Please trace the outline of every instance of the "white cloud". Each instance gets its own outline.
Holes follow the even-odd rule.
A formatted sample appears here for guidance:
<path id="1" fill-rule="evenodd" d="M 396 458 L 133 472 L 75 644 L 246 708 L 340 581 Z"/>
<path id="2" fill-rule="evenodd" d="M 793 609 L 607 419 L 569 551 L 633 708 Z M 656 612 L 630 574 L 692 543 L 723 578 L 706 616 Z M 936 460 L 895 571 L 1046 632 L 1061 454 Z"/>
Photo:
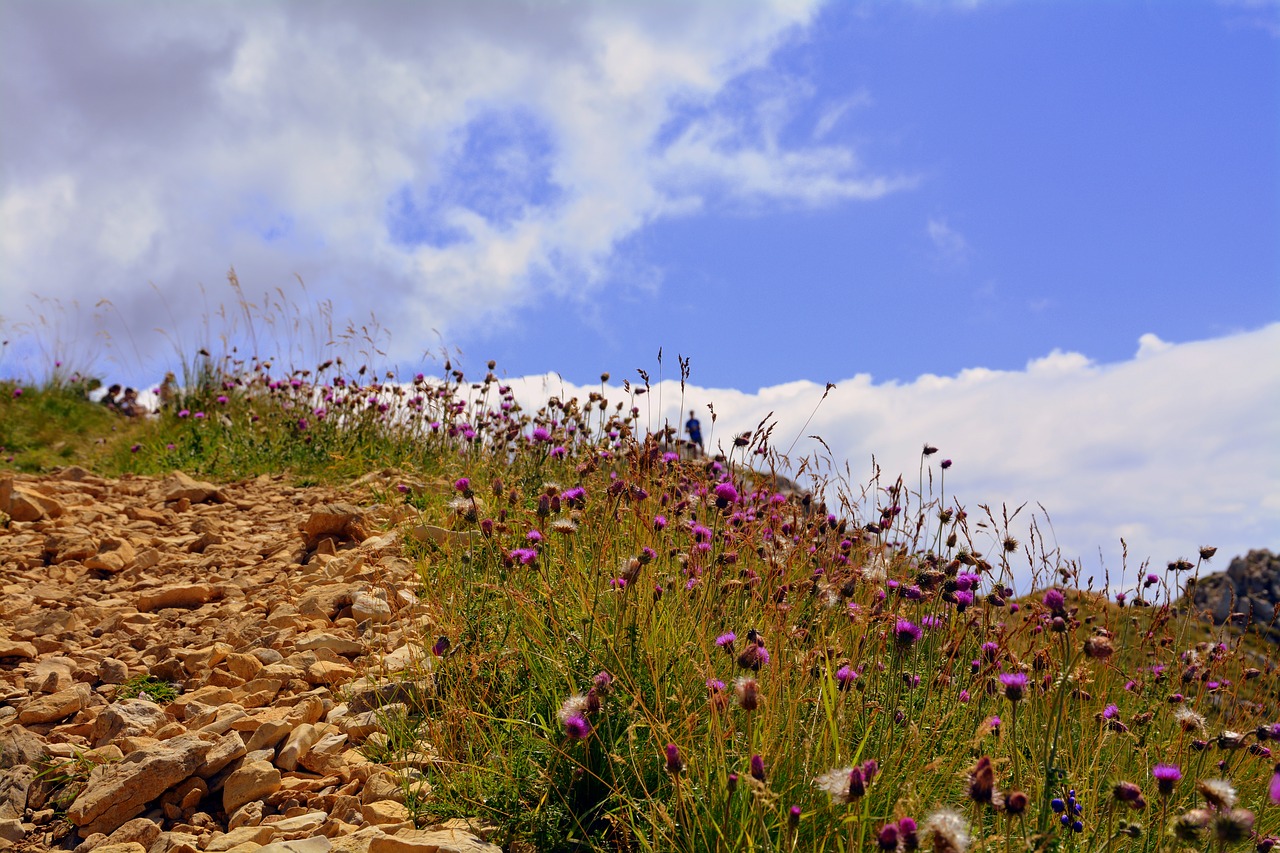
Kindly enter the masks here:
<path id="1" fill-rule="evenodd" d="M 814 100 L 804 84 L 770 69 L 776 49 L 802 36 L 817 0 L 722 4 L 530 4 L 158 3 L 14 2 L 0 8 L 0 95 L 12 120 L 0 127 L 6 167 L 0 177 L 0 292 L 10 304 L 29 294 L 109 296 L 144 328 L 167 323 L 147 286 L 152 281 L 173 305 L 186 306 L 197 282 L 216 283 L 233 264 L 243 280 L 266 289 L 300 276 L 337 300 L 339 313 L 377 313 L 459 332 L 513 310 L 544 288 L 586 294 L 607 277 L 618 242 L 656 219 L 721 205 L 817 205 L 877 197 L 913 185 L 909 177 L 876 173 L 848 147 L 829 142 L 783 143 L 797 99 Z"/>
<path id="2" fill-rule="evenodd" d="M 966 259 L 969 253 L 969 244 L 965 237 L 959 232 L 950 226 L 945 219 L 935 218 L 929 218 L 926 227 L 926 232 L 940 257 L 948 262 L 959 263 Z"/>
<path id="3" fill-rule="evenodd" d="M 1061 548 L 1063 558 L 1080 560 L 1083 582 L 1093 575 L 1099 588 L 1108 570 L 1114 583 L 1121 577 L 1121 537 L 1129 546 L 1128 581 L 1147 558 L 1158 572 L 1177 557 L 1194 557 L 1199 545 L 1218 545 L 1223 560 L 1253 548 L 1280 546 L 1280 337 L 1280 323 L 1259 330 L 1206 341 L 1152 346 L 1153 336 L 1145 335 L 1137 358 L 1102 365 L 1078 353 L 1055 352 L 1030 362 L 1022 372 L 973 368 L 952 376 L 923 376 L 910 383 L 876 383 L 865 374 L 841 380 L 805 426 L 825 387 L 801 381 L 747 392 L 688 386 L 681 401 L 680 383 L 668 381 L 639 403 L 643 414 L 662 396 L 663 405 L 654 420 L 683 424 L 682 411 L 712 403 L 719 418 L 713 428 L 704 417 L 704 433 L 727 446 L 733 434 L 752 429 L 771 411 L 777 422 L 773 444 L 783 451 L 797 438 L 795 455 L 826 451 L 807 435 L 820 435 L 833 452 L 837 471 L 849 463 L 855 489 L 871 475 L 873 457 L 883 470 L 883 485 L 902 474 L 915 490 L 921 449 L 926 442 L 941 449 L 932 459 L 936 488 L 940 460 L 955 460 L 946 477 L 946 494 L 956 496 L 976 519 L 984 502 L 996 513 L 1027 504 L 1012 531 L 1021 542 L 1029 541 L 1026 523 L 1042 504 L 1053 525 L 1039 519 L 1040 530 Z M 532 377 L 515 383 L 530 400 L 537 396 L 546 378 Z M 546 393 L 586 395 L 592 388 L 568 386 L 553 378 Z M 1023 589 L 1031 576 L 1024 557 L 1012 563 Z M 992 537 L 979 550 L 997 553 Z"/>

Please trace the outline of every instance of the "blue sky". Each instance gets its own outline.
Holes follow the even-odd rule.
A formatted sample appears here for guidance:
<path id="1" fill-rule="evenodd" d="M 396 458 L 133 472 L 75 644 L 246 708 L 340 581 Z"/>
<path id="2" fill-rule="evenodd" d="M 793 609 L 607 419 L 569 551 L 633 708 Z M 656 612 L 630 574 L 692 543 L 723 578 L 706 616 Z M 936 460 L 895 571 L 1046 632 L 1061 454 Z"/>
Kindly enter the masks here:
<path id="1" fill-rule="evenodd" d="M 377 322 L 387 332 L 385 366 L 430 371 L 442 346 L 473 373 L 491 357 L 531 395 L 612 377 L 678 376 L 677 354 L 692 359 L 688 404 L 717 407 L 720 435 L 752 427 L 770 411 L 801 454 L 820 452 L 816 431 L 856 478 L 871 466 L 914 472 L 925 440 L 957 459 L 951 480 L 968 500 L 1046 506 L 1065 555 L 1117 565 L 1122 536 L 1138 559 L 1171 560 L 1212 541 L 1230 553 L 1280 544 L 1280 2 L 1268 0 L 1181 2 L 820 2 L 813 0 L 683 3 L 116 2 L 14 0 L 0 7 L 0 329 L 9 340 L 0 374 L 39 374 L 45 358 L 29 341 L 32 316 L 69 360 L 141 385 L 155 381 L 182 350 L 217 344 L 229 267 L 259 305 L 282 294 L 314 318 L 318 302 L 332 303 L 337 324 Z M 682 418 L 672 393 L 657 418 Z M 805 427 L 827 381 L 838 385 Z M 285 334 L 282 347 L 327 335 Z"/>

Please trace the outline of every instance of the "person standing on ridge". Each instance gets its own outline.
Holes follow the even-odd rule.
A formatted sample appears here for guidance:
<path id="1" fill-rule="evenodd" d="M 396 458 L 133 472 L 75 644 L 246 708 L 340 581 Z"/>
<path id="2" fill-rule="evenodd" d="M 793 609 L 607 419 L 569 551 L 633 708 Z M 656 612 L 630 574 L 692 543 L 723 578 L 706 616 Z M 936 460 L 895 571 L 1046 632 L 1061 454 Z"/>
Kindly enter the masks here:
<path id="1" fill-rule="evenodd" d="M 689 420 L 685 423 L 685 428 L 689 435 L 691 443 L 697 446 L 698 450 L 702 452 L 703 446 L 703 440 L 700 423 L 696 417 L 695 412 L 691 410 Z"/>

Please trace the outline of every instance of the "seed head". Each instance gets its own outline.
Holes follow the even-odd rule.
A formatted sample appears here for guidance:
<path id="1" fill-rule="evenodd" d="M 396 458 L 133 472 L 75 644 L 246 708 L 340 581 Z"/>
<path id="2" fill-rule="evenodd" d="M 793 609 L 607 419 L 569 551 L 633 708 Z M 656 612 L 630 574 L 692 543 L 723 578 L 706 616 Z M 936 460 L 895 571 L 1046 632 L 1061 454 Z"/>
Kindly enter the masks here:
<path id="1" fill-rule="evenodd" d="M 924 824 L 924 832 L 933 853 L 966 853 L 970 840 L 969 828 L 963 816 L 958 812 L 949 808 L 943 808 L 929 815 Z"/>
<path id="2" fill-rule="evenodd" d="M 759 685 L 755 678 L 741 677 L 735 682 L 734 689 L 739 704 L 742 709 L 749 712 L 755 711 L 759 706 Z"/>
<path id="3" fill-rule="evenodd" d="M 1211 807 L 1219 811 L 1226 811 L 1234 808 L 1237 801 L 1237 793 L 1229 781 L 1222 779 L 1207 779 L 1200 781 L 1197 785 L 1197 789 Z"/>

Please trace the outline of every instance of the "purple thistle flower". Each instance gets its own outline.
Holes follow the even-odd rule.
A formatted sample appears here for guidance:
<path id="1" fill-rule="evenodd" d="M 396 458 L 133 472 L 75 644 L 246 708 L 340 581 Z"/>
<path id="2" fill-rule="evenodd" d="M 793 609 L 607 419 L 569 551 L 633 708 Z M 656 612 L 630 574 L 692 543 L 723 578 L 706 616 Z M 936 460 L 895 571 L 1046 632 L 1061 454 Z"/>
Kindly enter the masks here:
<path id="1" fill-rule="evenodd" d="M 1102 713 L 1102 718 L 1110 720 L 1119 716 L 1118 706 L 1114 704 L 1108 704 L 1104 709 Z"/>
<path id="2" fill-rule="evenodd" d="M 728 632 L 717 637 L 715 642 L 717 646 L 723 648 L 727 652 L 732 653 L 732 644 L 737 638 L 735 632 Z"/>
<path id="3" fill-rule="evenodd" d="M 532 440 L 536 442 L 549 442 L 551 439 L 551 434 L 546 428 L 539 426 L 534 429 L 532 433 Z"/>
<path id="4" fill-rule="evenodd" d="M 895 641 L 900 648 L 908 648 L 920 639 L 922 635 L 922 629 L 909 620 L 900 618 L 896 622 L 894 630 Z"/>
<path id="5" fill-rule="evenodd" d="M 433 645 L 432 650 L 433 654 L 438 657 L 443 657 L 450 647 L 451 643 L 447 636 L 440 636 Z"/>
<path id="6" fill-rule="evenodd" d="M 1159 793 L 1163 796 L 1170 796 L 1173 792 L 1177 782 L 1183 777 L 1180 770 L 1176 765 L 1156 764 L 1152 771 L 1152 775 L 1156 780 Z"/>
<path id="7" fill-rule="evenodd" d="M 1006 698 L 1015 703 L 1022 699 L 1029 684 L 1028 676 L 1024 673 L 1003 673 L 998 676 L 1000 682 L 1003 686 Z"/>
<path id="8" fill-rule="evenodd" d="M 1061 591 L 1055 588 L 1051 588 L 1045 592 L 1042 600 L 1046 607 L 1056 614 L 1063 612 L 1065 607 L 1065 597 Z"/>
<path id="9" fill-rule="evenodd" d="M 572 740 L 583 740 L 591 733 L 591 726 L 588 720 L 582 716 L 572 716 L 567 718 L 563 722 L 566 733 Z"/>
<path id="10" fill-rule="evenodd" d="M 469 478 L 463 477 L 456 480 L 454 484 L 455 490 L 464 494 L 469 491 L 471 487 Z"/>
<path id="11" fill-rule="evenodd" d="M 665 746 L 666 770 L 674 775 L 679 774 L 684 768 L 684 764 L 682 760 L 678 746 L 674 743 L 670 743 Z"/>
<path id="12" fill-rule="evenodd" d="M 766 775 L 764 762 L 762 758 L 759 754 L 753 754 L 750 759 L 750 775 L 760 782 L 766 782 Z"/>
<path id="13" fill-rule="evenodd" d="M 739 499 L 739 494 L 735 487 L 730 483 L 720 483 L 715 487 L 714 492 L 716 499 L 717 506 L 723 509 L 729 505 L 736 503 Z"/>
<path id="14" fill-rule="evenodd" d="M 530 542 L 535 544 L 541 542 L 544 538 L 540 531 L 531 528 L 526 534 L 526 539 Z"/>
<path id="15" fill-rule="evenodd" d="M 666 516 L 659 514 L 654 516 L 653 523 L 654 530 L 661 530 L 665 528 L 668 522 Z"/>
<path id="16" fill-rule="evenodd" d="M 839 667 L 835 674 L 835 677 L 839 690 L 848 690 L 860 676 L 859 672 L 847 665 Z"/>
<path id="17" fill-rule="evenodd" d="M 1280 763 L 1274 769 L 1274 774 L 1270 782 L 1268 795 L 1269 799 L 1272 804 L 1280 805 Z"/>

